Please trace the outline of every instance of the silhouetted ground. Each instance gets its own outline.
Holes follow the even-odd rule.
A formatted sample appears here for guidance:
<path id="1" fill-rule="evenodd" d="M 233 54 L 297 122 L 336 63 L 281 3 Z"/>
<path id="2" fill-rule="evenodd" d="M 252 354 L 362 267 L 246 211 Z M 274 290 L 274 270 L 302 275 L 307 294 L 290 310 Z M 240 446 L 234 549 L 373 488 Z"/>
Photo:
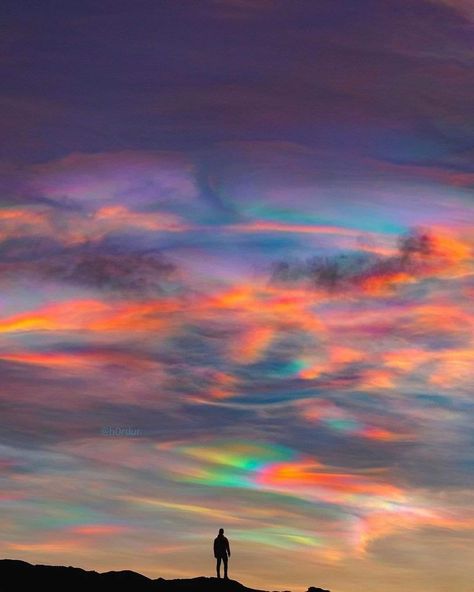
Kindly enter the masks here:
<path id="1" fill-rule="evenodd" d="M 143 592 L 147 591 L 164 592 L 266 592 L 259 590 L 251 589 L 232 579 L 226 580 L 213 577 L 200 577 L 189 579 L 181 579 L 167 580 L 160 578 L 153 580 L 135 572 L 126 570 L 101 573 L 71 567 L 40 565 L 32 565 L 26 562 L 15 560 L 6 559 L 0 561 L 0 591 L 5 592 L 29 591 L 39 589 L 72 592 L 76 590 L 82 590 L 86 592 L 115 590 L 128 590 L 132 592 Z M 319 588 L 310 587 L 307 592 L 330 592 Z"/>

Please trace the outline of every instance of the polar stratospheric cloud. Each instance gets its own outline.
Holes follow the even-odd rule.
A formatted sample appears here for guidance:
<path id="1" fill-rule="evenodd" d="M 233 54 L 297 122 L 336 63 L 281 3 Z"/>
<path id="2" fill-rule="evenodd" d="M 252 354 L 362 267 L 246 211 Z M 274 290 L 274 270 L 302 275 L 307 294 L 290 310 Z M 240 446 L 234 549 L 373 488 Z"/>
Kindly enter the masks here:
<path id="1" fill-rule="evenodd" d="M 6 0 L 3 4 L 0 228 L 0 557 L 101 570 L 132 569 L 154 578 L 214 575 L 211 541 L 222 526 L 233 545 L 229 575 L 252 587 L 301 591 L 314 584 L 339 592 L 469 592 L 474 580 L 473 410 L 474 358 L 474 13 L 469 0 L 103 0 L 24 2 Z"/>

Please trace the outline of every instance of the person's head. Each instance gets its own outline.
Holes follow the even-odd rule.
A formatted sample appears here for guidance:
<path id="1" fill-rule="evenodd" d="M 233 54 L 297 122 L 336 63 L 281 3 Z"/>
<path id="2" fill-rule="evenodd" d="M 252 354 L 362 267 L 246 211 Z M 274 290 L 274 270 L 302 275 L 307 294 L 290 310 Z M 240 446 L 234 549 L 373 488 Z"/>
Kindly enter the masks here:
<path id="1" fill-rule="evenodd" d="M 222 536 L 224 534 L 224 530 L 225 529 L 221 528 L 219 530 L 219 536 Z"/>

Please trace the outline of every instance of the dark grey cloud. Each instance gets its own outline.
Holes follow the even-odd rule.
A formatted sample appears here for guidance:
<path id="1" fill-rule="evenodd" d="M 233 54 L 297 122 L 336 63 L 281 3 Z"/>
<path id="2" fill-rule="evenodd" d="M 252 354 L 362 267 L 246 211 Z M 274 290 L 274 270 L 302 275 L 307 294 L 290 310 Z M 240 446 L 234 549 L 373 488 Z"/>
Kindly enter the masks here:
<path id="1" fill-rule="evenodd" d="M 323 257 L 317 256 L 311 257 L 302 262 L 295 262 L 281 261 L 274 264 L 271 274 L 271 282 L 278 284 L 293 284 L 304 283 L 311 287 L 325 289 L 329 291 L 340 291 L 355 290 L 364 286 L 364 283 L 373 278 L 389 279 L 399 273 L 406 273 L 414 276 L 418 275 L 437 262 L 437 255 L 434 248 L 432 235 L 427 231 L 416 229 L 400 237 L 398 251 L 394 256 L 386 256 L 363 252 L 352 252 Z"/>
<path id="2" fill-rule="evenodd" d="M 158 252 L 101 252 L 97 247 L 85 248 L 71 252 L 70 257 L 66 252 L 57 257 L 43 262 L 43 275 L 53 279 L 108 291 L 128 292 L 146 296 L 152 293 L 162 291 L 164 283 L 171 279 L 176 270 L 175 265 L 168 261 Z"/>
<path id="3" fill-rule="evenodd" d="M 73 284 L 87 288 L 95 289 L 111 293 L 135 295 L 144 297 L 161 293 L 176 280 L 176 265 L 167 259 L 160 251 L 152 249 L 136 250 L 125 245 L 113 247 L 104 243 L 85 243 L 77 246 L 65 247 L 53 238 L 38 236 L 13 238 L 0 242 L 0 269 L 4 271 L 3 278 L 13 279 L 19 275 L 29 274 L 31 277 Z"/>

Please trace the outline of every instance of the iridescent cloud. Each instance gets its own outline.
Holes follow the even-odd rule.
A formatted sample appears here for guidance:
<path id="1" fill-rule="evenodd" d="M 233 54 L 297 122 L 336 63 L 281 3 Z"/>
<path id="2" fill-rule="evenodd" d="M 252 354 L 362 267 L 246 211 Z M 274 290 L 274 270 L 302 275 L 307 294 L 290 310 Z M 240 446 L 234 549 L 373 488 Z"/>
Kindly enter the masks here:
<path id="1" fill-rule="evenodd" d="M 210 543 L 217 529 L 224 526 L 234 548 L 232 576 L 255 588 L 305 590 L 312 584 L 339 591 L 389 592 L 468 588 L 472 579 L 472 394 L 474 350 L 471 62 L 471 8 L 461 0 L 266 2 L 226 0 L 164 4 L 146 1 L 121 10 L 64 5 L 54 14 L 8 1 L 2 64 L 5 68 L 0 151 L 0 410 L 1 420 L 0 474 L 5 483 L 0 496 L 0 555 L 41 563 L 75 564 L 89 569 L 134 569 L 155 577 L 192 577 L 213 571 Z"/>

